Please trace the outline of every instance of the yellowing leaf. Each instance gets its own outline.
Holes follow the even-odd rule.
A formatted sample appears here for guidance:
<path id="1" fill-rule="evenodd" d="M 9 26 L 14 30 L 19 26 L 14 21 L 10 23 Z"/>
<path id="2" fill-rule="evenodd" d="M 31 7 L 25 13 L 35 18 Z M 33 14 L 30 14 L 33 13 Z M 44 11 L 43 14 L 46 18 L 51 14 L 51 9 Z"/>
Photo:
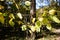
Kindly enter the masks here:
<path id="1" fill-rule="evenodd" d="M 13 26 L 15 25 L 15 22 L 14 24 L 13 19 L 10 19 L 9 22 L 10 25 Z"/>
<path id="2" fill-rule="evenodd" d="M 4 23 L 5 18 L 1 15 L 0 16 L 0 21 L 3 25 Z"/>

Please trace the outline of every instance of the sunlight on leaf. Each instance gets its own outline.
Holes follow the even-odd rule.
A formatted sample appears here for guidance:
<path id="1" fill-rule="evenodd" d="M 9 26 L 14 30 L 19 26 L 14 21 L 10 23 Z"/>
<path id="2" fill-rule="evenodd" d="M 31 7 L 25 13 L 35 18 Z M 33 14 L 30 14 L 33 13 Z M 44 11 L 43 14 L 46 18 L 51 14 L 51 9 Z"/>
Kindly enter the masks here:
<path id="1" fill-rule="evenodd" d="M 52 28 L 51 24 L 47 24 L 46 28 L 49 30 L 53 29 Z"/>
<path id="2" fill-rule="evenodd" d="M 26 1 L 25 4 L 26 6 L 30 6 L 31 4 L 31 2 L 30 1 Z"/>
<path id="3" fill-rule="evenodd" d="M 56 11 L 57 10 L 51 9 L 49 12 L 50 15 L 54 15 Z"/>
<path id="4" fill-rule="evenodd" d="M 39 17 L 41 18 L 38 18 L 41 23 L 44 19 L 43 17 Z"/>
<path id="5" fill-rule="evenodd" d="M 27 30 L 27 26 L 26 25 L 22 25 L 21 29 L 22 27 L 22 31 L 23 31 Z"/>
<path id="6" fill-rule="evenodd" d="M 33 24 L 35 22 L 35 18 L 33 18 L 32 21 Z"/>
<path id="7" fill-rule="evenodd" d="M 31 26 L 31 31 L 34 32 L 35 32 L 35 26 Z"/>
<path id="8" fill-rule="evenodd" d="M 21 13 L 17 13 L 17 15 L 21 20 L 23 18 Z"/>
<path id="9" fill-rule="evenodd" d="M 0 16 L 2 14 L 0 11 Z"/>
<path id="10" fill-rule="evenodd" d="M 36 25 L 35 28 L 36 32 L 40 32 L 40 30 L 41 26 Z"/>

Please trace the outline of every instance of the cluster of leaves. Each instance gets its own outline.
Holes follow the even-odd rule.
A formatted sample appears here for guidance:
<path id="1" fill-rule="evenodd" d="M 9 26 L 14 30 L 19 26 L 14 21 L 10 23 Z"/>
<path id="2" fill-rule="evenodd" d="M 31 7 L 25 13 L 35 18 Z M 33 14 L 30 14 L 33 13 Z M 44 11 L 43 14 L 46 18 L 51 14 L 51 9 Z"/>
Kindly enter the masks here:
<path id="1" fill-rule="evenodd" d="M 7 26 L 9 25 L 13 27 L 15 24 L 17 22 L 20 25 L 20 24 L 23 24 L 22 22 L 23 22 L 24 17 L 23 17 L 23 13 L 25 15 L 26 13 L 29 13 L 30 10 L 30 4 L 32 3 L 30 1 L 25 1 L 23 6 L 23 4 L 21 4 L 22 2 L 19 1 L 18 3 L 14 0 L 12 2 L 9 1 L 9 2 L 7 1 L 7 4 L 8 6 L 5 5 L 5 6 L 0 5 L 0 10 L 1 12 L 0 12 L 0 21 L 3 25 L 7 25 Z M 5 10 L 7 6 L 7 10 Z M 3 11 L 4 10 L 4 12 Z M 1 3 L 2 4 L 2 3 Z M 6 7 L 5 7 L 6 6 Z M 4 7 L 4 8 L 3 7 Z M 5 9 L 4 8 L 5 8 Z M 9 8 L 9 9 L 8 9 Z M 3 10 L 2 10 L 3 9 Z M 17 11 L 16 11 L 17 10 Z"/>
<path id="2" fill-rule="evenodd" d="M 58 23 L 59 25 L 60 21 L 59 18 L 57 16 L 58 12 L 59 14 L 58 10 L 54 9 L 49 7 L 50 8 L 44 9 L 46 8 L 38 9 L 38 10 L 36 14 L 37 20 L 40 24 L 42 28 L 42 25 L 46 25 L 46 28 L 51 31 L 54 29 L 51 24 L 53 22 Z"/>
<path id="3" fill-rule="evenodd" d="M 60 23 L 60 21 L 55 14 L 58 13 L 58 11 L 54 9 L 48 9 L 48 10 L 46 10 L 42 8 L 42 9 L 38 9 L 36 13 L 36 18 L 32 18 L 32 20 L 31 21 L 32 23 L 29 23 L 27 22 L 25 23 L 23 22 L 23 17 L 22 14 L 24 14 L 25 13 L 25 9 L 27 14 L 27 10 L 30 11 L 30 2 L 28 1 L 25 2 L 25 5 L 21 5 L 19 6 L 18 4 L 15 3 L 16 7 L 19 10 L 17 13 L 14 14 L 9 12 L 5 12 L 5 13 L 0 12 L 0 21 L 2 24 L 6 24 L 7 23 L 7 25 L 9 25 L 11 26 L 14 27 L 15 24 L 18 23 L 18 25 L 17 25 L 18 26 L 18 25 L 23 25 L 21 27 L 22 28 L 22 31 L 25 31 L 28 30 L 31 34 L 32 32 L 40 32 L 41 29 L 40 28 L 42 27 L 42 25 L 46 25 L 46 27 L 48 30 L 52 30 L 52 25 L 51 25 L 51 22 L 56 22 L 56 23 Z M 15 14 L 17 14 L 15 15 Z M 28 12 L 29 13 L 29 12 Z M 29 19 L 30 20 L 30 19 Z M 27 23 L 27 24 L 26 24 Z M 34 25 L 33 25 L 34 24 Z"/>
<path id="4" fill-rule="evenodd" d="M 60 13 L 57 11 L 59 10 L 53 9 L 45 10 L 43 7 L 42 9 L 38 9 L 36 13 L 36 18 L 34 18 L 32 19 L 32 23 L 36 24 L 35 25 L 27 24 L 28 25 L 23 25 L 22 28 L 23 31 L 28 29 L 29 27 L 30 31 L 29 29 L 30 34 L 32 32 L 40 32 L 42 26 L 43 28 L 44 24 L 45 26 L 48 30 L 53 31 L 54 29 L 52 25 L 50 24 L 53 22 L 57 23 L 58 25 L 60 22 L 60 21 L 56 14 Z M 38 21 L 35 21 L 36 20 Z"/>

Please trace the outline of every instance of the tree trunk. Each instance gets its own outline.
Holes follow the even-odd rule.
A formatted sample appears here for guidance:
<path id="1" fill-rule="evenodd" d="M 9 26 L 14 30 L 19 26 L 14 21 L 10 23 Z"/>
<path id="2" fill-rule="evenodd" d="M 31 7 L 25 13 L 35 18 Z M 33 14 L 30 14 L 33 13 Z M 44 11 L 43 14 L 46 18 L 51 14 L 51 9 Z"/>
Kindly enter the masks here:
<path id="1" fill-rule="evenodd" d="M 31 8 L 30 13 L 31 19 L 29 20 L 32 20 L 32 18 L 36 17 L 36 1 L 35 0 L 31 0 Z"/>
<path id="2" fill-rule="evenodd" d="M 31 16 L 30 21 L 31 22 L 32 18 L 35 18 L 36 16 L 36 5 L 35 7 L 36 3 L 35 0 L 31 0 L 31 5 L 30 16 Z M 26 40 L 35 40 L 35 33 L 32 32 L 29 37 L 28 32 L 27 33 Z M 32 24 L 33 23 L 31 23 L 31 24 Z"/>

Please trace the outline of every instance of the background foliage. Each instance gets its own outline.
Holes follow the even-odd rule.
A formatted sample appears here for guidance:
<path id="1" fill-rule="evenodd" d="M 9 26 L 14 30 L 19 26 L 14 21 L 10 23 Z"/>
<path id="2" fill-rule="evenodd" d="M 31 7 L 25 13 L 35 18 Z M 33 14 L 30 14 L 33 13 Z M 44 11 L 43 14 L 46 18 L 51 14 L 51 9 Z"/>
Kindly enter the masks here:
<path id="1" fill-rule="evenodd" d="M 54 31 L 55 29 L 54 25 L 56 25 L 51 23 L 57 23 L 55 24 L 60 25 L 60 19 L 59 21 L 60 17 L 60 9 L 58 8 L 60 8 L 57 4 L 57 3 L 51 5 L 46 7 L 41 8 L 36 10 L 36 17 L 31 19 L 31 15 L 30 17 L 31 13 L 30 15 L 31 6 L 30 8 L 31 4 L 30 0 L 29 1 L 25 1 L 25 0 L 22 2 L 22 0 L 20 1 L 21 0 L 16 1 L 14 0 L 10 1 L 6 0 L 8 1 L 1 1 L 0 4 L 0 26 L 3 27 L 14 27 L 12 28 L 16 31 L 18 31 L 19 29 L 16 28 L 20 28 L 20 32 L 21 31 L 24 31 L 26 34 L 28 39 L 29 34 L 31 36 L 30 40 L 32 37 L 32 40 L 36 38 L 34 38 L 37 34 L 38 36 L 38 33 L 45 35 L 46 32 L 47 31 L 49 31 L 49 33 Z M 3 5 L 3 3 L 4 3 L 4 4 Z M 53 7 L 52 8 L 52 6 L 53 6 Z M 33 35 L 34 34 L 36 35 Z M 45 30 L 46 30 L 46 31 L 45 31 Z"/>

